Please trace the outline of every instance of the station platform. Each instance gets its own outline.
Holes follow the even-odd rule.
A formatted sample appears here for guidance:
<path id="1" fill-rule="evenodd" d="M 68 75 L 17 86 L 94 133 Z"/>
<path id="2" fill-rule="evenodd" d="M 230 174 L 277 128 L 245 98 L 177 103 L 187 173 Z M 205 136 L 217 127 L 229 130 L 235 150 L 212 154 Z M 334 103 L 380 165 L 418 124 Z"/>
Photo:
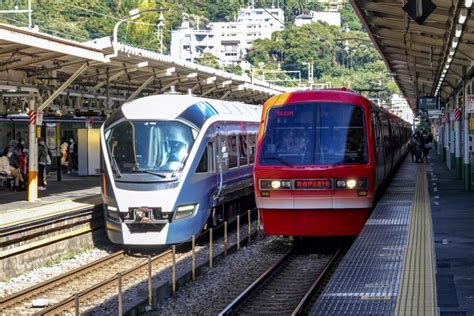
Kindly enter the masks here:
<path id="1" fill-rule="evenodd" d="M 415 164 L 408 159 L 403 163 L 363 229 L 342 261 L 311 311 L 312 315 L 433 315 L 449 316 L 474 315 L 474 213 L 474 192 L 463 192 L 463 182 L 455 178 L 454 171 L 449 171 L 436 153 L 432 153 L 428 163 Z"/>
<path id="2" fill-rule="evenodd" d="M 86 177 L 74 175 L 62 174 L 61 181 L 58 181 L 56 173 L 52 172 L 48 175 L 48 181 L 47 190 L 38 192 L 38 200 L 31 202 L 27 202 L 27 191 L 14 192 L 6 188 L 0 189 L 0 228 L 15 224 L 58 214 L 96 205 L 101 204 L 100 176 L 88 176 Z"/>

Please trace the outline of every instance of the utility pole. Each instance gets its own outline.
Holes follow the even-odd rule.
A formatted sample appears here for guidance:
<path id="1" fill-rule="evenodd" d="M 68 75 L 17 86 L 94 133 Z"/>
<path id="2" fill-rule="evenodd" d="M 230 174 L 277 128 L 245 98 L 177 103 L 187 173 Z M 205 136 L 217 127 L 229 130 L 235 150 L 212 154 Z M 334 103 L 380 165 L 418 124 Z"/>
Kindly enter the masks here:
<path id="1" fill-rule="evenodd" d="M 160 46 L 160 53 L 163 54 L 163 32 L 164 21 L 163 10 L 161 7 L 158 11 L 160 12 L 160 14 L 157 26 L 157 34 L 158 42 Z"/>

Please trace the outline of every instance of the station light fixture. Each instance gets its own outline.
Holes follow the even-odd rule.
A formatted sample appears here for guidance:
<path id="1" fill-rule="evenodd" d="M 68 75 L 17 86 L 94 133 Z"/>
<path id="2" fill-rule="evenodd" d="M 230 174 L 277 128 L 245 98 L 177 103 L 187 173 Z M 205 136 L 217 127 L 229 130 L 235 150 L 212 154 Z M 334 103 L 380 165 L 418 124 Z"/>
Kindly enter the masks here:
<path id="1" fill-rule="evenodd" d="M 461 36 L 463 28 L 462 24 L 457 24 L 455 30 L 455 37 L 458 38 Z"/>
<path id="2" fill-rule="evenodd" d="M 449 56 L 454 56 L 455 52 L 455 49 L 451 47 L 449 52 Z"/>
<path id="3" fill-rule="evenodd" d="M 448 56 L 447 60 L 449 64 L 450 62 L 451 64 L 451 62 L 453 58 L 452 56 Z"/>
<path id="4" fill-rule="evenodd" d="M 459 37 L 454 37 L 452 40 L 452 42 L 451 47 L 453 48 L 457 48 L 457 47 L 459 43 Z"/>
<path id="5" fill-rule="evenodd" d="M 466 8 L 462 8 L 459 13 L 459 16 L 458 21 L 460 24 L 464 24 L 467 18 L 467 16 L 468 12 Z"/>
<path id="6" fill-rule="evenodd" d="M 465 7 L 467 8 L 471 8 L 473 1 L 474 0 L 465 0 Z"/>

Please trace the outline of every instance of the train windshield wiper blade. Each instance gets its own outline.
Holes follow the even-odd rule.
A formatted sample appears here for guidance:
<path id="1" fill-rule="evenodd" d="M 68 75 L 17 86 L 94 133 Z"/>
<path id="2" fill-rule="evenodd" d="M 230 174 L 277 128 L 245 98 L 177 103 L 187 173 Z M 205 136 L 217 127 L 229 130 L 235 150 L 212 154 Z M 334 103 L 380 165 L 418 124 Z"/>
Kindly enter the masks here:
<path id="1" fill-rule="evenodd" d="M 290 167 L 293 167 L 293 165 L 282 158 L 277 156 L 266 156 L 262 158 L 265 159 L 276 160 Z"/>
<path id="2" fill-rule="evenodd" d="M 117 163 L 115 159 L 114 155 L 111 156 L 111 160 L 114 170 L 115 168 L 115 171 L 117 178 L 121 178 L 122 176 L 121 172 L 120 171 Z"/>
<path id="3" fill-rule="evenodd" d="M 157 173 L 147 170 L 134 170 L 135 173 L 145 173 L 160 177 L 161 178 L 166 178 L 166 175 L 161 174 Z"/>

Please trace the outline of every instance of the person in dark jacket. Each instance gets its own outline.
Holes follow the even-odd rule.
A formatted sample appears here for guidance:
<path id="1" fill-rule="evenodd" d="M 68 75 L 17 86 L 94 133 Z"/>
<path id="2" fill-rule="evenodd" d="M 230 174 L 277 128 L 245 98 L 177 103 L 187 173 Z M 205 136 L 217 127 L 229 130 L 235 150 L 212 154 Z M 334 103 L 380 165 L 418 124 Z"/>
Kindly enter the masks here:
<path id="1" fill-rule="evenodd" d="M 67 173 L 70 174 L 74 171 L 72 170 L 77 170 L 77 154 L 78 156 L 77 148 L 77 144 L 75 141 L 74 137 L 71 136 L 69 139 L 68 154 L 68 166 Z"/>
<path id="2" fill-rule="evenodd" d="M 48 149 L 46 145 L 43 137 L 38 138 L 38 175 L 39 185 L 38 189 L 41 190 L 46 190 L 46 186 L 47 182 L 46 177 L 46 171 L 47 165 L 51 163 L 51 158 L 48 153 Z"/>

